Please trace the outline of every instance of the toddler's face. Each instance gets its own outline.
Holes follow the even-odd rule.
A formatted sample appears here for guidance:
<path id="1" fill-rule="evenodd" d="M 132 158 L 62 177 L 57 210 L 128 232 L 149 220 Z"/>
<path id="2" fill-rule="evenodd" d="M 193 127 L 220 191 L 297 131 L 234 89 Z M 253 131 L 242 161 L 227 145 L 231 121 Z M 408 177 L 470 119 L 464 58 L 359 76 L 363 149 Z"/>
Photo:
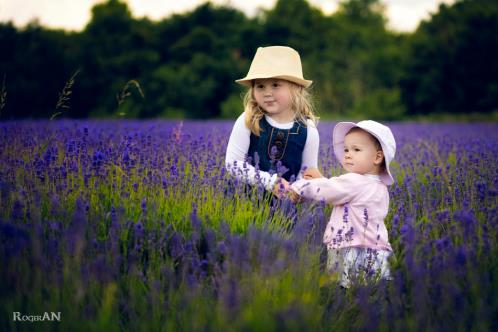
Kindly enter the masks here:
<path id="1" fill-rule="evenodd" d="M 292 115 L 291 105 L 292 107 L 292 99 L 290 87 L 290 83 L 288 81 L 279 79 L 259 79 L 254 81 L 253 92 L 254 98 L 260 107 L 267 112 L 269 116 L 276 115 L 286 115 L 288 111 Z"/>
<path id="2" fill-rule="evenodd" d="M 367 132 L 361 131 L 355 131 L 347 134 L 344 141 L 344 156 L 342 162 L 344 169 L 348 172 L 363 174 L 379 174 L 380 166 L 382 164 L 383 154 L 381 150 L 379 151 L 376 147 L 372 137 Z"/>

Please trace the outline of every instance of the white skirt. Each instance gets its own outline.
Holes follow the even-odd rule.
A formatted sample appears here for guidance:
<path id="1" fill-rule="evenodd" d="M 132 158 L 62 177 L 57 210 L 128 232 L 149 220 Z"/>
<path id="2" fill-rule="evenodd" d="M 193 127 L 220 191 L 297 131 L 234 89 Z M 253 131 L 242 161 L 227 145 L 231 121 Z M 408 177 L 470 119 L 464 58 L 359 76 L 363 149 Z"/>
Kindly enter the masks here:
<path id="1" fill-rule="evenodd" d="M 362 282 L 375 281 L 382 279 L 392 280 L 389 264 L 388 260 L 392 253 L 391 251 L 359 247 L 349 247 L 338 249 L 328 249 L 327 270 L 331 273 L 338 273 L 340 278 L 339 283 L 342 287 L 349 288 L 352 282 Z"/>

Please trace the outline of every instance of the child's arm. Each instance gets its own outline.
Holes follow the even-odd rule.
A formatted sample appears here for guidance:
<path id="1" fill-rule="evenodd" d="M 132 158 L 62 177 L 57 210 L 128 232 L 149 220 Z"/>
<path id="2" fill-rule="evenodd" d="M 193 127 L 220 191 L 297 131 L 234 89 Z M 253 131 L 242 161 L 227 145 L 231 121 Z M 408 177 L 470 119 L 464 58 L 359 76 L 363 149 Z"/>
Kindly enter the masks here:
<path id="1" fill-rule="evenodd" d="M 277 198 L 281 198 L 286 197 L 290 199 L 295 203 L 301 202 L 301 198 L 299 194 L 292 190 L 290 185 L 288 181 L 283 178 L 279 178 L 276 182 L 274 186 L 273 193 Z"/>
<path id="2" fill-rule="evenodd" d="M 307 168 L 303 173 L 303 178 L 307 180 L 313 179 L 316 178 L 322 178 L 324 177 L 317 168 Z"/>
<path id="3" fill-rule="evenodd" d="M 242 113 L 236 121 L 232 130 L 227 147 L 225 161 L 226 168 L 230 174 L 246 183 L 253 185 L 258 184 L 262 184 L 268 191 L 273 191 L 277 178 L 277 174 L 271 174 L 268 172 L 258 170 L 249 163 L 245 161 L 250 145 L 250 130 L 245 125 L 244 118 L 246 113 Z"/>
<path id="4" fill-rule="evenodd" d="M 319 147 L 320 139 L 318 131 L 314 123 L 310 120 L 308 120 L 307 127 L 307 136 L 305 145 L 303 150 L 302 157 L 302 162 L 301 167 L 308 169 L 317 169 L 318 165 L 318 161 Z M 298 180 L 303 178 L 304 174 L 300 173 L 297 178 Z"/>
<path id="5" fill-rule="evenodd" d="M 358 185 L 353 176 L 348 175 L 340 176 L 341 177 L 322 178 L 307 180 L 303 179 L 295 182 L 290 186 L 290 190 L 295 192 L 299 196 L 303 198 L 319 201 L 324 201 L 335 205 L 342 204 L 350 201 L 358 187 Z"/>
<path id="6" fill-rule="evenodd" d="M 290 199 L 295 203 L 300 203 L 302 201 L 302 197 L 295 191 L 291 189 L 286 193 L 288 198 Z"/>

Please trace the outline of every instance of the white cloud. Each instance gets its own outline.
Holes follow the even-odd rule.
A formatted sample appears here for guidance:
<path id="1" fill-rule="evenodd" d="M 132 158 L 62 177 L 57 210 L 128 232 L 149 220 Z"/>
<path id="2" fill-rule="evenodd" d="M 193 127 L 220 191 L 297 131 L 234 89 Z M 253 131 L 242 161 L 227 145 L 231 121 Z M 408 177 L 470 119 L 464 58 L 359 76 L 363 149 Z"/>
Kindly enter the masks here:
<path id="1" fill-rule="evenodd" d="M 451 4 L 456 0 L 419 0 L 415 1 L 409 0 L 384 0 L 383 2 L 386 6 L 386 14 L 389 19 L 388 26 L 393 29 L 401 31 L 411 31 L 415 30 L 421 20 L 424 20 L 429 18 L 431 14 L 436 13 L 441 3 Z"/>
<path id="2" fill-rule="evenodd" d="M 179 1 L 157 0 L 127 0 L 128 5 L 130 9 L 135 17 L 141 17 L 146 16 L 153 20 L 158 20 L 170 15 L 174 13 L 179 13 L 191 10 L 198 6 L 200 1 L 196 0 L 183 0 Z"/>
<path id="3" fill-rule="evenodd" d="M 102 1 L 100 0 L 57 0 L 0 0 L 0 21 L 4 22 L 9 21 L 13 21 L 16 26 L 23 26 L 31 21 L 36 20 L 42 25 L 57 28 L 76 29 L 80 29 L 90 20 L 90 11 L 94 4 Z"/>

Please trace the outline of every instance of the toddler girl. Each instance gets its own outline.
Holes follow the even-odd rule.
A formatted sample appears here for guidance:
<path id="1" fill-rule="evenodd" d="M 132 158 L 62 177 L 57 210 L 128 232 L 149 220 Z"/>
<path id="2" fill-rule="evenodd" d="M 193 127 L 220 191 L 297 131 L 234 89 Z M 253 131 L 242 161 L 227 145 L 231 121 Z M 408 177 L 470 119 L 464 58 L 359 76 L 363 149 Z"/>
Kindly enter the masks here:
<path id="1" fill-rule="evenodd" d="M 334 206 L 323 239 L 328 251 L 327 269 L 331 272 L 338 272 L 340 276 L 340 285 L 346 288 L 350 286 L 352 280 L 360 277 L 367 278 L 376 277 L 391 279 L 388 259 L 392 252 L 384 220 L 388 212 L 389 198 L 387 186 L 393 183 L 389 165 L 395 154 L 395 140 L 389 128 L 375 121 L 368 120 L 357 123 L 343 122 L 336 124 L 333 133 L 333 151 L 347 173 L 337 177 L 325 178 L 316 170 L 308 170 L 304 179 L 295 182 L 291 185 L 288 193 L 291 199 L 298 201 L 302 198 L 324 201 Z"/>

